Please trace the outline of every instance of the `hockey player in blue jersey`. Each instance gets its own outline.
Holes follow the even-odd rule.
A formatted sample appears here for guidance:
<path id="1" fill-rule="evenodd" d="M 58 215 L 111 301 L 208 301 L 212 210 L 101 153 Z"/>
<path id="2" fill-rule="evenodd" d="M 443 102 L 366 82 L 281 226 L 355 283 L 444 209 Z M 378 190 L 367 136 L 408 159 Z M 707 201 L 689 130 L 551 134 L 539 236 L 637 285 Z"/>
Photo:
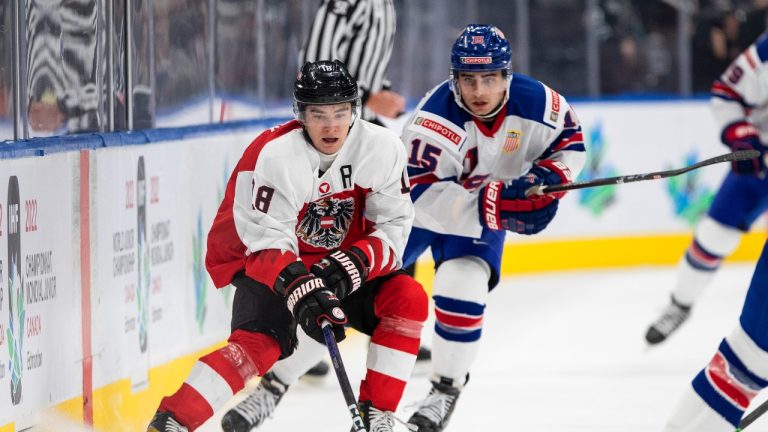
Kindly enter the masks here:
<path id="1" fill-rule="evenodd" d="M 432 388 L 408 422 L 422 432 L 441 431 L 445 429 L 478 352 L 483 324 L 483 314 L 490 290 L 498 284 L 504 239 L 507 231 L 527 235 L 537 234 L 550 223 L 556 214 L 562 194 L 526 196 L 526 191 L 533 186 L 569 182 L 579 173 L 586 159 L 580 123 L 564 97 L 538 81 L 511 71 L 511 48 L 503 33 L 494 25 L 468 25 L 452 47 L 450 79 L 437 86 L 424 97 L 404 128 L 403 139 L 409 155 L 408 166 L 416 217 L 404 256 L 404 266 L 411 265 L 429 246 L 436 265 L 433 292 L 436 320 L 433 337 Z"/>
<path id="2" fill-rule="evenodd" d="M 732 332 L 723 339 L 711 360 L 695 377 L 684 393 L 672 413 L 664 430 L 666 432 L 734 432 L 750 403 L 760 390 L 768 386 L 768 243 L 766 243 L 753 274 L 738 323 Z"/>
<path id="3" fill-rule="evenodd" d="M 707 214 L 697 225 L 693 240 L 679 265 L 678 280 L 669 304 L 658 319 L 652 323 L 646 334 L 647 343 L 654 344 L 662 342 L 688 318 L 693 304 L 713 279 L 723 260 L 735 250 L 743 234 L 747 231 L 758 216 L 768 208 L 768 180 L 766 176 L 765 145 L 768 141 L 768 38 L 764 35 L 737 57 L 719 79 L 714 82 L 711 91 L 711 107 L 717 127 L 721 130 L 720 141 L 733 150 L 759 150 L 762 157 L 733 163 L 731 171 L 724 180 Z"/>

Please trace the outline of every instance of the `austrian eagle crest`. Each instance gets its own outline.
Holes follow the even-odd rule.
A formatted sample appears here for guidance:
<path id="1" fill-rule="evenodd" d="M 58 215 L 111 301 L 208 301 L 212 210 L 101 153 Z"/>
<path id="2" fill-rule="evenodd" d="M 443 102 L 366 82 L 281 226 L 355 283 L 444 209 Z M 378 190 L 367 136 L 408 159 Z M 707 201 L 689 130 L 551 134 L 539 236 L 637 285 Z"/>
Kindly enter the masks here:
<path id="1" fill-rule="evenodd" d="M 332 249 L 339 247 L 350 226 L 354 211 L 354 197 L 342 199 L 330 198 L 320 201 L 311 202 L 303 218 L 300 222 L 297 229 L 297 236 L 306 243 L 316 247 Z"/>

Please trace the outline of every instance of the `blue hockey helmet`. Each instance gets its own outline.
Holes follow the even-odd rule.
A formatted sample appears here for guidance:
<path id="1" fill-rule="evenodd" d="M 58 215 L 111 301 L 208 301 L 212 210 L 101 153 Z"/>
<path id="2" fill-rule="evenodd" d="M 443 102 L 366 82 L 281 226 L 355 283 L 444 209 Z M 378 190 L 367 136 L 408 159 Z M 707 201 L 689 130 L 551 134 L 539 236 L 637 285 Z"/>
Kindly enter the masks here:
<path id="1" fill-rule="evenodd" d="M 504 70 L 508 73 L 511 69 L 511 48 L 502 31 L 492 24 L 470 24 L 463 31 L 453 45 L 451 53 L 451 71 L 464 71 L 471 72 L 495 70 Z"/>
<path id="2" fill-rule="evenodd" d="M 509 98 L 509 84 L 512 78 L 511 67 L 511 48 L 502 31 L 492 24 L 470 24 L 463 31 L 453 45 L 451 53 L 450 87 L 453 93 L 456 103 L 471 114 L 482 119 L 491 119 L 500 111 Z M 474 113 L 465 105 L 461 95 L 461 89 L 458 81 L 461 72 L 492 72 L 499 70 L 504 78 L 503 86 L 506 92 L 502 101 L 495 109 L 488 113 L 481 115 Z"/>

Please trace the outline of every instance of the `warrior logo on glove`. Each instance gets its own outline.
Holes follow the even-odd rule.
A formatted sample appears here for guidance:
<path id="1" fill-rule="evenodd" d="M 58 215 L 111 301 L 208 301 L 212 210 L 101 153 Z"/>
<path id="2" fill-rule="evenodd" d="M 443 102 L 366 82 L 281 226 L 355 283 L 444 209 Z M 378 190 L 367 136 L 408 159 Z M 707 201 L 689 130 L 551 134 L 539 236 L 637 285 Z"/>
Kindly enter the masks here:
<path id="1" fill-rule="evenodd" d="M 291 291 L 288 296 L 286 300 L 287 306 L 292 313 L 294 309 L 297 302 L 309 293 L 319 288 L 325 288 L 325 284 L 323 283 L 322 279 L 318 278 L 311 278 L 302 283 L 296 288 Z M 335 310 L 333 315 L 336 315 Z"/>
<path id="2" fill-rule="evenodd" d="M 351 281 L 351 292 L 355 291 L 361 286 L 362 282 L 362 276 L 355 265 L 348 256 L 344 252 L 340 251 L 336 251 L 329 255 L 336 259 L 341 265 L 350 277 Z"/>

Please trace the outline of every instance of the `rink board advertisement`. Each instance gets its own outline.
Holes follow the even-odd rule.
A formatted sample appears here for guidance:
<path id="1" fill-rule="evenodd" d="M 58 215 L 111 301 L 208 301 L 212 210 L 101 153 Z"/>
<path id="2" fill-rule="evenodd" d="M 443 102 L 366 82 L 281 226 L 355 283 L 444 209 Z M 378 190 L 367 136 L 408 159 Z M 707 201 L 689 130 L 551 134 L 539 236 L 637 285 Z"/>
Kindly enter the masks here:
<path id="1" fill-rule="evenodd" d="M 78 152 L 71 152 L 39 158 L 3 161 L 0 177 L 0 426 L 14 420 L 18 428 L 31 426 L 38 411 L 82 393 L 81 295 L 79 282 L 78 225 L 73 219 L 78 201 L 76 180 L 73 175 L 78 165 Z"/>
<path id="2" fill-rule="evenodd" d="M 190 337 L 200 348 L 221 341 L 221 334 L 227 335 L 230 329 L 231 305 L 234 289 L 230 286 L 217 290 L 204 267 L 207 236 L 224 195 L 229 178 L 243 151 L 257 134 L 242 134 L 231 139 L 221 140 L 200 140 L 184 143 L 187 149 L 187 170 L 190 174 L 186 180 L 186 186 L 190 193 L 185 209 L 187 222 L 183 236 L 189 243 L 183 252 L 187 266 L 184 274 L 186 278 L 186 310 L 193 311 L 192 324 L 188 329 Z M 167 360 L 176 357 L 177 353 L 170 351 L 164 356 Z"/>
<path id="3" fill-rule="evenodd" d="M 146 388 L 149 367 L 174 359 L 181 353 L 194 351 L 222 340 L 229 331 L 230 289 L 216 290 L 204 268 L 206 237 L 224 190 L 229 173 L 245 145 L 236 138 L 223 143 L 215 138 L 201 138 L 195 140 L 109 149 L 92 153 L 92 218 L 94 277 L 92 288 L 93 320 L 101 324 L 93 328 L 93 350 L 99 356 L 94 363 L 94 386 L 98 387 L 124 378 L 130 378 L 133 392 Z"/>
<path id="4" fill-rule="evenodd" d="M 137 389 L 146 386 L 152 348 L 164 339 L 172 344 L 186 342 L 182 335 L 166 335 L 167 323 L 184 316 L 176 307 L 179 303 L 168 301 L 174 295 L 180 298 L 182 294 L 172 292 L 183 287 L 179 279 L 184 267 L 182 258 L 176 254 L 181 245 L 180 232 L 184 211 L 171 202 L 165 188 L 179 187 L 182 168 L 179 163 L 168 163 L 172 155 L 169 144 L 122 147 L 93 152 L 91 156 L 92 231 L 93 282 L 91 290 L 93 321 L 100 324 L 93 327 L 93 352 L 98 356 L 94 364 L 94 387 L 103 385 L 129 375 Z M 184 196 L 177 196 L 182 203 Z"/>
<path id="5" fill-rule="evenodd" d="M 680 168 L 701 160 L 729 152 L 728 148 L 719 142 L 719 132 L 706 102 L 691 102 L 581 103 L 573 106 L 582 124 L 587 152 L 587 162 L 578 180 L 583 180 L 659 171 Z M 729 164 L 725 163 L 706 167 L 678 177 L 571 191 L 562 200 L 558 215 L 540 238 L 577 237 L 598 237 L 649 234 L 678 233 L 688 231 L 708 207 L 722 179 L 729 169 Z"/>

